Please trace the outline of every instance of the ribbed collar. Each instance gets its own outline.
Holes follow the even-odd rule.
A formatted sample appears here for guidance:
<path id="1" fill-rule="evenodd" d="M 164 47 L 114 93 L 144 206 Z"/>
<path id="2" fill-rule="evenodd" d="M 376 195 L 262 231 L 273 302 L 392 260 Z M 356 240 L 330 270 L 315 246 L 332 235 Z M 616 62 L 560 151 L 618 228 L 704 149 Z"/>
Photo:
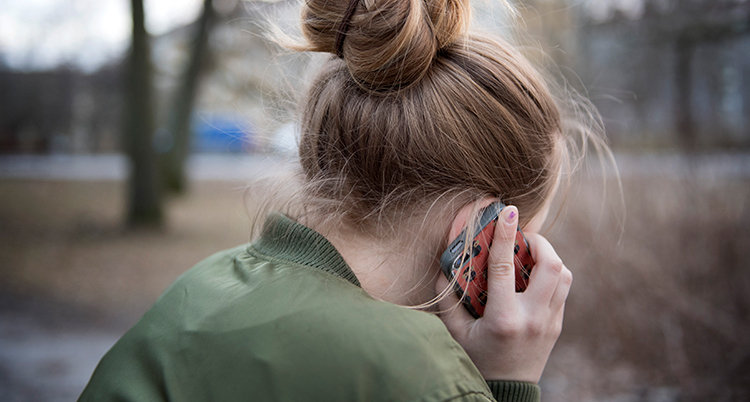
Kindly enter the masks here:
<path id="1" fill-rule="evenodd" d="M 317 232 L 279 213 L 271 213 L 266 220 L 260 238 L 253 243 L 249 247 L 266 256 L 316 268 L 340 277 L 361 288 L 361 285 L 353 272 L 336 249 L 327 239 Z"/>

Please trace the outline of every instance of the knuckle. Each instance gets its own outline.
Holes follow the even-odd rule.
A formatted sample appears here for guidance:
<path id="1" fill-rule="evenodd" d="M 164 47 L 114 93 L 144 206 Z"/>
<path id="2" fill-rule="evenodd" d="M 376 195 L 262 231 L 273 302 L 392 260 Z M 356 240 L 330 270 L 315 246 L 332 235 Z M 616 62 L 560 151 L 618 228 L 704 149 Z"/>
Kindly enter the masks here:
<path id="1" fill-rule="evenodd" d="M 554 270 L 554 272 L 560 272 L 562 271 L 564 266 L 562 261 L 559 257 L 553 259 L 549 261 L 549 264 L 550 268 Z"/>
<path id="2" fill-rule="evenodd" d="M 506 339 L 511 338 L 517 337 L 522 334 L 522 324 L 517 318 L 513 317 L 502 317 L 498 319 L 493 321 L 490 326 L 490 331 L 497 337 Z"/>
<path id="3" fill-rule="evenodd" d="M 510 276 L 514 275 L 514 269 L 513 265 L 507 262 L 494 263 L 488 264 L 488 268 L 493 275 L 502 276 Z"/>
<path id="4" fill-rule="evenodd" d="M 563 283 L 569 286 L 572 284 L 573 279 L 573 275 L 571 271 L 565 267 L 562 272 L 562 276 L 561 279 Z"/>
<path id="5" fill-rule="evenodd" d="M 526 331 L 530 337 L 539 337 L 545 333 L 546 325 L 539 320 L 532 320 L 528 322 Z"/>

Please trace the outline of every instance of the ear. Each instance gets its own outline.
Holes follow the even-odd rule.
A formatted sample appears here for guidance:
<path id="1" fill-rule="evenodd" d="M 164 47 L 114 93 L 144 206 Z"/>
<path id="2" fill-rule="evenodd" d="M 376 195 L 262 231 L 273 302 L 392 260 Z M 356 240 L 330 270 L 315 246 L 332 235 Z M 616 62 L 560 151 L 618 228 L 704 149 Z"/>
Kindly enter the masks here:
<path id="1" fill-rule="evenodd" d="M 497 198 L 483 198 L 477 201 L 468 203 L 460 208 L 452 222 L 448 238 L 450 242 L 457 237 L 467 224 L 472 215 L 478 213 L 483 208 L 498 200 Z"/>

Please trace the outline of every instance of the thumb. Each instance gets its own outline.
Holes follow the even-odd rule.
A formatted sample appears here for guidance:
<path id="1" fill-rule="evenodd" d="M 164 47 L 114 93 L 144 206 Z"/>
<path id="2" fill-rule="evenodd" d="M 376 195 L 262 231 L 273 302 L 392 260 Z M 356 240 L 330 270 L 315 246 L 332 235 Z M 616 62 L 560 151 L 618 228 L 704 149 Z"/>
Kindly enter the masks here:
<path id="1" fill-rule="evenodd" d="M 516 232 L 518 225 L 518 209 L 514 206 L 507 206 L 501 212 L 495 230 L 488 260 L 488 298 L 485 315 L 492 314 L 492 310 L 502 309 L 511 312 L 516 303 L 515 290 L 515 280 L 514 251 Z"/>

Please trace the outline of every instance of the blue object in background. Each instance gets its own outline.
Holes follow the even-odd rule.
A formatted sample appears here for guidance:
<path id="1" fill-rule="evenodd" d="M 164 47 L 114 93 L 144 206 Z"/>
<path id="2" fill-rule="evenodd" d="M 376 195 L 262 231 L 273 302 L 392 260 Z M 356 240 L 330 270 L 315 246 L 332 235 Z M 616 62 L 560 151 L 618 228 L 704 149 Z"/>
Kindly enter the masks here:
<path id="1" fill-rule="evenodd" d="M 253 151 L 255 147 L 255 134 L 250 122 L 237 116 L 217 115 L 205 113 L 194 114 L 192 125 L 192 151 L 200 153 L 203 152 L 234 152 L 236 153 Z"/>

